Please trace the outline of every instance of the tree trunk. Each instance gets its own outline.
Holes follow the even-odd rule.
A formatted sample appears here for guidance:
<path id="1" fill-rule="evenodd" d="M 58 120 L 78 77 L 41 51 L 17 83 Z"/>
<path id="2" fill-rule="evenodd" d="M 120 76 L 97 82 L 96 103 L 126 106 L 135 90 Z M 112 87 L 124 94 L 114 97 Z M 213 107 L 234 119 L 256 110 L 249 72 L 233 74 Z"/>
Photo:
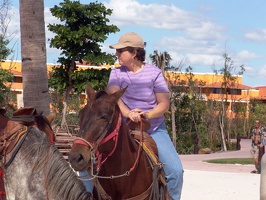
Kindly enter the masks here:
<path id="1" fill-rule="evenodd" d="M 67 102 L 65 101 L 63 101 L 63 105 L 62 116 L 61 126 L 63 129 L 64 125 L 67 130 L 68 126 L 66 118 L 67 106 Z"/>
<path id="2" fill-rule="evenodd" d="M 31 106 L 35 108 L 40 112 L 42 111 L 44 115 L 48 115 L 50 113 L 49 102 L 49 97 L 48 82 L 46 60 L 46 41 L 45 34 L 44 11 L 44 0 L 20 0 L 20 19 L 21 41 L 21 53 L 22 65 L 23 87 L 23 96 L 24 106 L 27 107 Z"/>
<path id="3" fill-rule="evenodd" d="M 224 129 L 224 118 L 225 112 L 224 103 L 222 103 L 222 112 L 220 116 L 220 121 L 219 119 L 221 133 L 222 141 L 222 147 L 223 149 L 221 150 L 226 151 L 227 151 L 225 136 Z"/>
<path id="4" fill-rule="evenodd" d="M 171 106 L 170 104 L 171 108 L 171 112 L 172 128 L 172 138 L 173 136 L 172 141 L 173 142 L 175 149 L 176 147 L 176 128 L 175 117 L 175 113 L 176 109 L 174 104 L 174 100 L 171 100 Z"/>

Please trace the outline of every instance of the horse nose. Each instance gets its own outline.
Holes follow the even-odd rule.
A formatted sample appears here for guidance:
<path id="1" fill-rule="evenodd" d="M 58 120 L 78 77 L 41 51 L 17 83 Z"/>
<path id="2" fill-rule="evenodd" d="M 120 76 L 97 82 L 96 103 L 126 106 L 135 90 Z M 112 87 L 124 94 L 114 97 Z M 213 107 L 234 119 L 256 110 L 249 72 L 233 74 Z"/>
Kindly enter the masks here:
<path id="1" fill-rule="evenodd" d="M 84 158 L 82 154 L 80 153 L 70 153 L 69 156 L 69 161 L 71 165 L 83 165 L 84 163 Z"/>

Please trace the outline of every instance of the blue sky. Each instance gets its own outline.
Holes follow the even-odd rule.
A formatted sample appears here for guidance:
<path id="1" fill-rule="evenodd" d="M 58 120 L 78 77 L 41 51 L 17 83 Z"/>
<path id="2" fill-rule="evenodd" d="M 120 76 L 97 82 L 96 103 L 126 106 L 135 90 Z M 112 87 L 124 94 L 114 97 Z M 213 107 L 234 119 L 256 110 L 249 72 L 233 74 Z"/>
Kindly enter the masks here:
<path id="1" fill-rule="evenodd" d="M 120 36 L 124 33 L 133 31 L 141 35 L 147 43 L 147 55 L 151 54 L 155 49 L 160 52 L 167 51 L 173 59 L 171 64 L 175 66 L 181 65 L 185 68 L 191 66 L 194 73 L 212 73 L 214 69 L 222 69 L 224 60 L 222 55 L 225 51 L 233 61 L 236 72 L 239 71 L 239 66 L 244 64 L 245 71 L 243 78 L 243 84 L 251 86 L 257 86 L 266 85 L 266 21 L 265 16 L 266 4 L 266 0 L 168 0 L 98 0 L 107 7 L 113 9 L 113 15 L 110 17 L 111 23 L 119 26 L 120 32 L 115 34 L 111 34 L 108 39 L 102 46 L 103 51 L 115 53 L 114 51 L 108 48 L 109 45 L 117 42 Z M 9 31 L 16 34 L 15 41 L 17 42 L 14 47 L 16 60 L 20 60 L 19 20 L 18 7 L 18 0 L 13 2 L 11 22 L 9 26 Z M 50 15 L 49 8 L 59 4 L 62 1 L 54 0 L 45 0 L 45 21 L 47 25 L 57 20 Z M 55 49 L 50 49 L 47 41 L 47 63 L 55 63 L 60 52 Z M 54 36 L 47 31 L 46 37 L 50 38 Z M 92 1 L 84 0 L 80 0 L 81 3 L 89 3 Z M 146 62 L 151 62 L 148 58 Z"/>

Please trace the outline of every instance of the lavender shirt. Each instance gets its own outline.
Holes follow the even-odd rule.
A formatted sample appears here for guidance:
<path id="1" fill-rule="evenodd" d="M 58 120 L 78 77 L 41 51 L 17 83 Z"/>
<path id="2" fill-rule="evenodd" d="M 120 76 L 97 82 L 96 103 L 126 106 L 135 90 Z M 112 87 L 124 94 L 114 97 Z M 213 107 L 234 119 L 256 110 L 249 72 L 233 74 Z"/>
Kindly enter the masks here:
<path id="1" fill-rule="evenodd" d="M 148 111 L 154 108 L 157 104 L 155 93 L 168 93 L 169 91 L 165 80 L 161 70 L 158 67 L 147 64 L 145 64 L 145 67 L 140 71 L 134 74 L 129 71 L 126 66 L 122 66 L 117 68 L 113 68 L 110 75 L 109 82 L 107 87 L 113 85 L 117 86 L 122 89 L 128 86 L 127 90 L 121 98 L 124 103 L 130 110 L 138 108 L 144 111 Z M 150 119 L 151 128 L 146 132 L 150 133 L 154 132 L 157 128 L 164 120 L 164 115 L 160 116 L 162 117 Z"/>

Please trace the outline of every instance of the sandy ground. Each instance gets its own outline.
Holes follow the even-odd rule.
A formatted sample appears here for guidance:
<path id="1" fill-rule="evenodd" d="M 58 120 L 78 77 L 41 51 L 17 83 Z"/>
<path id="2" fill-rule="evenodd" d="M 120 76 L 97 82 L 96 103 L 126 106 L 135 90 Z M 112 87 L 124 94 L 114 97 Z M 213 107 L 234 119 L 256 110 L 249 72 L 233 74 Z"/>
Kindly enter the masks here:
<path id="1" fill-rule="evenodd" d="M 226 165 L 212 164 L 204 162 L 204 160 L 214 159 L 219 158 L 245 158 L 250 157 L 249 149 L 251 142 L 249 139 L 242 140 L 241 141 L 241 150 L 237 151 L 227 152 L 222 152 L 214 153 L 206 155 L 180 155 L 181 160 L 184 168 L 184 181 L 181 200 L 259 200 L 260 174 L 251 174 L 250 172 L 254 169 L 254 165 Z"/>
<path id="2" fill-rule="evenodd" d="M 259 200 L 259 195 L 260 175 L 256 174 L 235 173 L 225 172 L 201 171 L 189 170 L 185 170 L 184 175 L 184 182 L 181 200 Z"/>

